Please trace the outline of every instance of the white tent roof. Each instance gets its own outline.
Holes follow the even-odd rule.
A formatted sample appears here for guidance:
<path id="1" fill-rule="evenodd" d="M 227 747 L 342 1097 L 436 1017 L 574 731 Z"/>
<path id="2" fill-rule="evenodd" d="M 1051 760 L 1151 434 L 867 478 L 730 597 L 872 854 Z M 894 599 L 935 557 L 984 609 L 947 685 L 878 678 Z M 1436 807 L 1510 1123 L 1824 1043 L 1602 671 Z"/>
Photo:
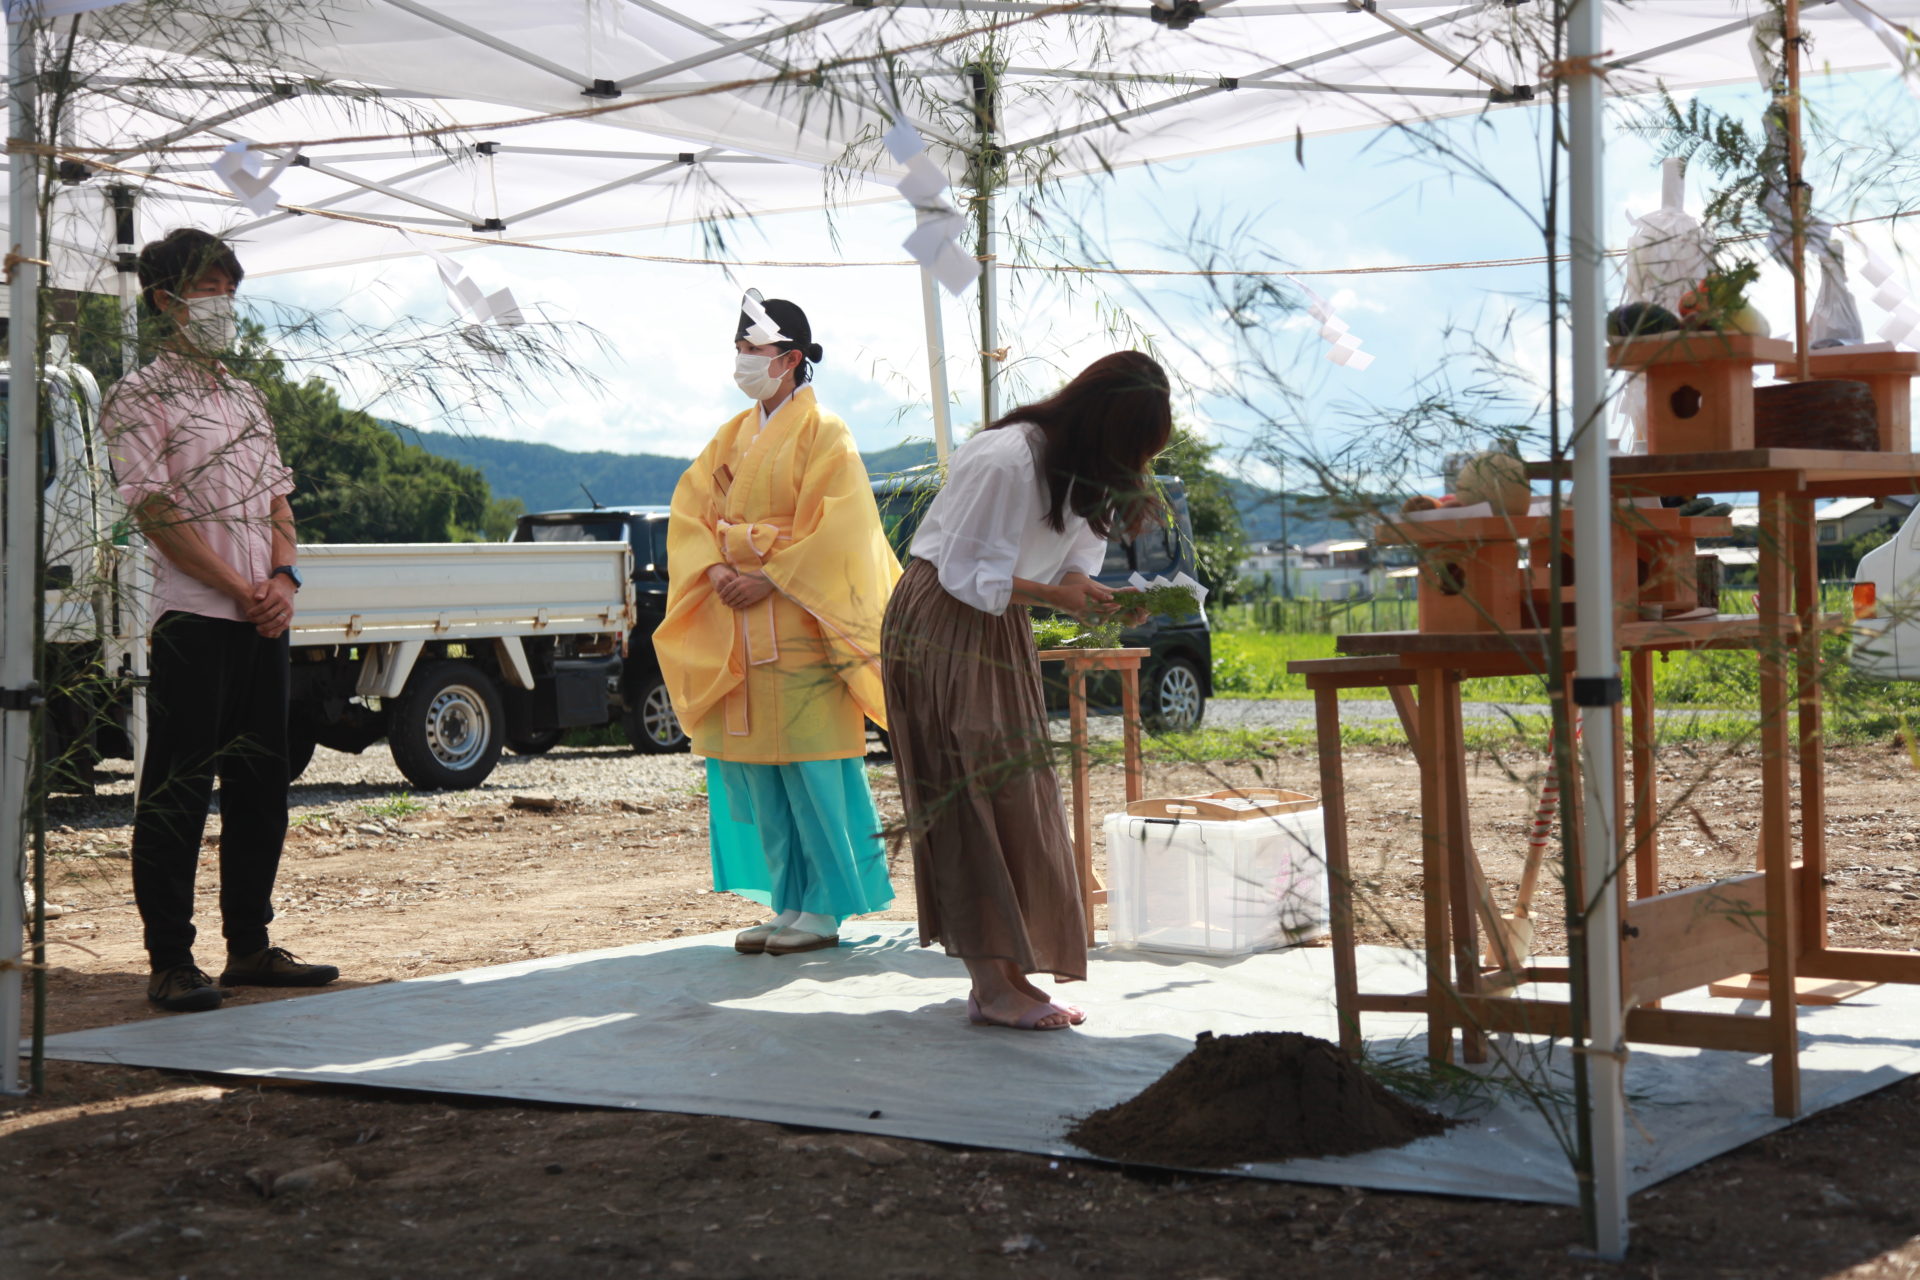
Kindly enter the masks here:
<path id="1" fill-rule="evenodd" d="M 102 148 L 147 187 L 145 229 L 188 221 L 243 235 L 256 274 L 414 252 L 392 229 L 282 213 L 256 219 L 218 196 L 166 187 L 166 177 L 216 186 L 206 151 L 161 153 L 155 147 L 356 137 L 402 132 L 392 114 L 341 98 L 340 87 L 365 86 L 414 123 L 464 126 L 435 140 L 387 137 L 309 145 L 276 186 L 284 203 L 425 230 L 515 240 L 543 240 L 895 196 L 887 182 L 899 174 L 878 143 L 894 90 L 950 176 L 961 182 L 977 141 L 974 84 L 964 70 L 993 32 L 994 56 L 1006 66 L 994 105 L 995 140 L 1010 153 L 1011 184 L 1404 121 L 1467 114 L 1532 100 L 1547 60 L 1540 5 L 1422 0 L 1184 1 L 1185 27 L 1155 19 L 1152 4 L 1084 4 L 1076 14 L 1043 16 L 1058 5 L 977 0 L 704 0 L 697 6 L 648 0 L 317 0 L 276 7 L 288 16 L 267 39 L 245 27 L 252 0 L 206 0 L 228 23 L 133 3 L 87 16 L 76 62 L 83 85 L 66 138 Z M 1609 88 L 1621 93 L 1751 80 L 1748 27 L 1772 11 L 1763 0 L 1639 0 L 1609 5 Z M 1836 71 L 1892 66 L 1889 53 L 1835 2 L 1806 6 L 1814 66 Z M 56 232 L 79 249 L 102 242 L 105 174 L 66 192 Z M 592 117 L 507 127 L 511 119 L 608 107 Z M 98 285 L 98 273 L 63 257 L 61 283 Z M 1897 21 L 1920 13 L 1920 0 L 1885 0 L 1878 9 Z M 154 76 L 195 75 L 193 86 L 154 87 Z"/>

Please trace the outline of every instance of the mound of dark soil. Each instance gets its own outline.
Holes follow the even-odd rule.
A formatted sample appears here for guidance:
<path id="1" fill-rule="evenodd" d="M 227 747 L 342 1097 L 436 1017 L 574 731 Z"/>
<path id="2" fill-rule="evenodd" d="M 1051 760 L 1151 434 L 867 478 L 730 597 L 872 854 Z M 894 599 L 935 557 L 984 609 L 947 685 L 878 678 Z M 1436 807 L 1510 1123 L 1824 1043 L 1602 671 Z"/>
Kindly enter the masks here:
<path id="1" fill-rule="evenodd" d="M 1203 1032 L 1190 1053 L 1134 1099 L 1084 1117 L 1067 1136 L 1084 1149 L 1104 1158 L 1196 1168 L 1342 1155 L 1398 1145 L 1442 1132 L 1451 1122 L 1391 1094 L 1332 1042 L 1292 1031 L 1216 1037 Z"/>

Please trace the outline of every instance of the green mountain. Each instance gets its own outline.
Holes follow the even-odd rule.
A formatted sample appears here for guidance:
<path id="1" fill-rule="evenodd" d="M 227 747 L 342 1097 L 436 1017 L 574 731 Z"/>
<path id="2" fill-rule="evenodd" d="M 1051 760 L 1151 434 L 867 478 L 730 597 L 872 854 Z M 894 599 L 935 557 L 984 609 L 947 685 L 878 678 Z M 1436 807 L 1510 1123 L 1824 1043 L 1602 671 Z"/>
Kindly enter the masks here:
<path id="1" fill-rule="evenodd" d="M 587 506 L 591 497 L 604 505 L 666 505 L 690 460 L 660 455 L 569 451 L 552 445 L 459 434 L 417 431 L 395 427 L 397 435 L 435 455 L 482 471 L 495 498 L 518 498 L 530 512 Z M 931 443 L 909 443 L 865 455 L 870 473 L 884 475 L 934 460 Z"/>
<path id="2" fill-rule="evenodd" d="M 1308 546 L 1321 541 L 1362 538 L 1368 536 L 1366 527 L 1331 510 L 1329 500 L 1325 496 L 1294 492 L 1283 495 L 1230 478 L 1228 488 L 1249 542 L 1275 542 L 1283 539 L 1297 546 Z"/>
<path id="3" fill-rule="evenodd" d="M 496 499 L 519 498 L 530 512 L 588 505 L 587 491 L 605 505 L 665 505 L 689 460 L 660 455 L 569 451 L 551 445 L 395 428 L 402 437 L 439 456 L 482 471 Z M 1289 540 L 1300 546 L 1335 538 L 1364 536 L 1348 521 L 1327 512 L 1325 500 L 1297 493 L 1286 495 L 1284 529 Z M 1280 496 L 1236 479 L 1228 480 L 1230 493 L 1251 541 L 1279 540 L 1283 526 Z M 864 456 L 870 473 L 879 477 L 933 462 L 935 453 L 930 441 L 909 441 L 889 449 L 868 451 Z"/>
<path id="4" fill-rule="evenodd" d="M 551 445 L 458 434 L 399 429 L 399 435 L 437 455 L 481 470 L 496 498 L 519 498 L 530 512 L 587 506 L 591 497 L 606 505 L 665 505 L 689 460 L 658 455 L 568 451 Z"/>

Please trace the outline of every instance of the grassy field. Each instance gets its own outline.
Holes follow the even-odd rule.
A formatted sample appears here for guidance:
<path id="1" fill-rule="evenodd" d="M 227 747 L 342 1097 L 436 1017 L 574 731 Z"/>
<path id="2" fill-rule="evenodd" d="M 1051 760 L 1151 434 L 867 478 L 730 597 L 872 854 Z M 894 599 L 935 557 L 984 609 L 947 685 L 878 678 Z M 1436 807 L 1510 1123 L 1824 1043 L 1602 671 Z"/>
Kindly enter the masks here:
<path id="1" fill-rule="evenodd" d="M 1663 710 L 1695 710 L 1687 737 L 1734 738 L 1750 735 L 1759 697 L 1757 662 L 1752 652 L 1714 651 L 1670 654 L 1654 663 L 1655 702 Z M 1887 682 L 1862 678 L 1847 664 L 1847 638 L 1836 634 L 1823 643 L 1822 677 L 1830 738 L 1837 741 L 1881 740 L 1899 734 L 1912 738 L 1913 727 L 1920 727 L 1920 682 Z M 1336 656 L 1334 635 L 1228 631 L 1213 635 L 1215 697 L 1307 699 L 1304 680 L 1286 672 L 1289 661 Z M 1544 711 L 1547 700 L 1542 682 L 1529 676 L 1467 680 L 1462 691 L 1468 700 L 1538 705 Z"/>

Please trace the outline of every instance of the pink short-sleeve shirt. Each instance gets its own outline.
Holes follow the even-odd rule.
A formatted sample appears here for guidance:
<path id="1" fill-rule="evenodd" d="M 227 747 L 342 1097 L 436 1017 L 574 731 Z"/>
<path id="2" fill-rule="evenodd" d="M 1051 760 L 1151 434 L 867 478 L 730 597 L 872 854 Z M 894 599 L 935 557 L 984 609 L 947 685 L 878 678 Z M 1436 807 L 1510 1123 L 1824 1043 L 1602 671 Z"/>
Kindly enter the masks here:
<path id="1" fill-rule="evenodd" d="M 120 496 L 133 509 L 155 494 L 164 496 L 197 528 L 213 552 L 250 583 L 266 579 L 272 568 L 272 501 L 293 492 L 293 475 L 282 462 L 263 397 L 257 388 L 232 376 L 224 367 L 211 368 L 167 352 L 117 383 L 107 395 L 101 417 Z M 154 617 L 171 610 L 244 622 L 241 606 L 219 591 L 195 580 L 161 554 L 155 556 Z"/>

